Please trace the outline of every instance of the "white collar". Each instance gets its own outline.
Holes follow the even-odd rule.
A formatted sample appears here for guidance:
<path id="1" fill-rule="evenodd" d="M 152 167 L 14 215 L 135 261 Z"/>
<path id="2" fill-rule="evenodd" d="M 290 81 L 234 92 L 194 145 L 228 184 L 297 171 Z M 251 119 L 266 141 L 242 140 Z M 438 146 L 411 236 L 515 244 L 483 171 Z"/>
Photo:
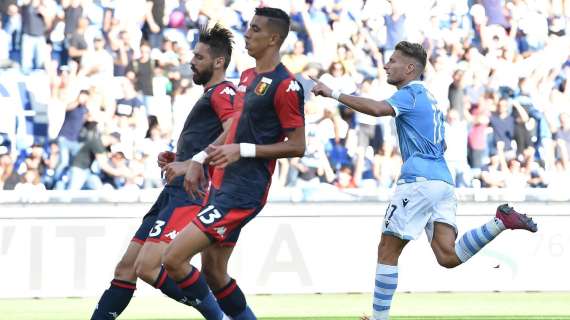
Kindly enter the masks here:
<path id="1" fill-rule="evenodd" d="M 410 82 L 403 87 L 416 84 L 418 85 L 421 85 L 425 87 L 426 87 L 426 85 L 424 81 L 416 80 L 414 80 Z"/>

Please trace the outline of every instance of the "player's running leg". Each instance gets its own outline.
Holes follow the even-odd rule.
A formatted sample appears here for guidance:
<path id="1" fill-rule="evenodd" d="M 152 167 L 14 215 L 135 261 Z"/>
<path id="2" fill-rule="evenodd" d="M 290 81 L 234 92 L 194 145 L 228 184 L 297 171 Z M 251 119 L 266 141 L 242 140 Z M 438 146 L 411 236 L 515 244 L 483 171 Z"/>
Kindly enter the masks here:
<path id="1" fill-rule="evenodd" d="M 506 229 L 520 229 L 535 232 L 537 231 L 537 225 L 528 217 L 515 211 L 512 207 L 505 204 L 498 207 L 496 213 L 495 217 L 488 222 L 479 227 L 469 231 L 462 235 L 457 242 L 454 228 L 444 223 L 434 223 L 434 236 L 431 245 L 438 262 L 443 266 L 449 268 L 455 267 L 465 262 L 478 252 L 498 235 Z"/>
<path id="2" fill-rule="evenodd" d="M 134 240 L 130 243 L 125 253 L 115 268 L 114 277 L 109 288 L 102 295 L 91 317 L 92 320 L 114 320 L 122 313 L 129 303 L 136 288 L 136 282 L 137 278 L 134 265 L 142 245 L 140 241 Z"/>
<path id="3" fill-rule="evenodd" d="M 189 205 L 186 201 L 181 202 L 177 197 L 171 197 L 169 202 L 159 214 L 154 226 L 150 232 L 135 263 L 137 276 L 147 283 L 160 290 L 167 296 L 181 303 L 187 304 L 188 300 L 177 284 L 167 273 L 162 264 L 162 256 L 171 240 L 187 226 L 201 209 L 201 206 L 195 205 Z"/>
<path id="4" fill-rule="evenodd" d="M 244 294 L 237 284 L 235 280 L 230 277 L 227 272 L 228 261 L 233 251 L 234 245 L 230 246 L 217 243 L 205 249 L 201 254 L 202 260 L 202 271 L 210 288 L 214 291 L 214 294 L 222 310 L 234 320 L 249 320 L 256 319 L 254 314 L 247 304 L 246 299 Z"/>
<path id="5" fill-rule="evenodd" d="M 205 278 L 198 269 L 188 263 L 192 257 L 210 245 L 212 241 L 192 222 L 171 242 L 164 253 L 162 262 L 167 272 L 177 283 L 184 294 L 189 300 L 189 304 L 195 307 L 206 319 L 213 320 L 225 319 L 225 316 L 206 282 Z"/>
<path id="6" fill-rule="evenodd" d="M 408 242 L 392 235 L 382 234 L 378 250 L 378 261 L 375 278 L 375 285 L 373 299 L 373 320 L 383 320 L 388 319 L 392 300 L 394 294 L 397 286 L 398 278 L 398 261 L 403 249 Z"/>
<path id="7" fill-rule="evenodd" d="M 151 242 L 147 240 L 143 246 L 135 263 L 135 267 L 137 276 L 144 281 L 162 292 L 167 296 L 179 302 L 186 304 L 188 301 L 174 280 L 169 277 L 161 263 L 162 255 L 168 245 L 163 242 Z"/>

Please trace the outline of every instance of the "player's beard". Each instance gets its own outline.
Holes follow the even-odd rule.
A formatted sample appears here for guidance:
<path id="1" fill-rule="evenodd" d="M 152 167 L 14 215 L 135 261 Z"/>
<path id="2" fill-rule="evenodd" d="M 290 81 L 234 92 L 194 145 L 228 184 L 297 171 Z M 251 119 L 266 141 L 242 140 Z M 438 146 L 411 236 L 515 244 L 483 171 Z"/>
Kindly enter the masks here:
<path id="1" fill-rule="evenodd" d="M 192 69 L 194 73 L 193 77 L 193 81 L 197 84 L 199 85 L 203 85 L 209 82 L 213 74 L 213 68 L 211 65 L 210 67 L 200 72 L 193 68 Z"/>

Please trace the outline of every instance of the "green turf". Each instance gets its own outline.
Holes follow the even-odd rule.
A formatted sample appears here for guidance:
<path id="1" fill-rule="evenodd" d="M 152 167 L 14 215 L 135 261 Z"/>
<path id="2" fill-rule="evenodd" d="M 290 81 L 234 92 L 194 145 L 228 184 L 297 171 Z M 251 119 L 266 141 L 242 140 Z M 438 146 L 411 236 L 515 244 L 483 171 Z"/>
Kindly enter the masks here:
<path id="1" fill-rule="evenodd" d="M 398 293 L 395 298 L 392 309 L 393 320 L 432 319 L 452 320 L 511 319 L 570 319 L 570 293 L 417 293 Z M 260 319 L 272 319 L 276 320 L 291 319 L 339 320 L 344 319 L 355 319 L 370 312 L 370 294 L 327 294 L 325 295 L 264 295 L 248 297 L 248 301 Z M 67 320 L 88 319 L 96 300 L 92 299 L 67 298 L 69 299 L 12 299 L 0 300 L 0 320 Z M 131 320 L 139 320 L 162 319 L 166 320 L 199 319 L 199 315 L 189 308 L 160 296 L 135 297 L 120 319 Z"/>

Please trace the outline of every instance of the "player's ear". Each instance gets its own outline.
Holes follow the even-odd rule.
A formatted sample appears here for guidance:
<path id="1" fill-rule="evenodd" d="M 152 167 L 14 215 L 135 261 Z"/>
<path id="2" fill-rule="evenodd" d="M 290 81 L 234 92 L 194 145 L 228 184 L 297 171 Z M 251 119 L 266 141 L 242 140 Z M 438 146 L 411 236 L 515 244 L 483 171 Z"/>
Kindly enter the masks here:
<path id="1" fill-rule="evenodd" d="M 280 46 L 282 41 L 281 37 L 277 32 L 273 32 L 270 37 L 270 44 L 273 45 Z"/>
<path id="2" fill-rule="evenodd" d="M 214 61 L 214 68 L 222 68 L 224 67 L 225 59 L 223 56 L 219 56 L 221 57 L 217 57 Z"/>
<path id="3" fill-rule="evenodd" d="M 408 64 L 407 65 L 407 71 L 406 73 L 410 74 L 415 72 L 416 68 L 415 64 L 414 63 L 410 63 Z"/>

